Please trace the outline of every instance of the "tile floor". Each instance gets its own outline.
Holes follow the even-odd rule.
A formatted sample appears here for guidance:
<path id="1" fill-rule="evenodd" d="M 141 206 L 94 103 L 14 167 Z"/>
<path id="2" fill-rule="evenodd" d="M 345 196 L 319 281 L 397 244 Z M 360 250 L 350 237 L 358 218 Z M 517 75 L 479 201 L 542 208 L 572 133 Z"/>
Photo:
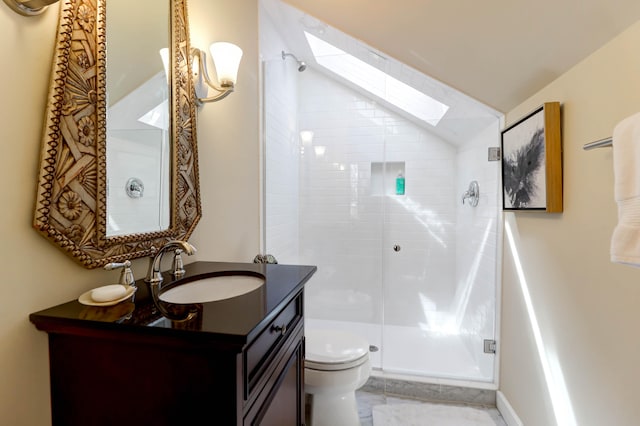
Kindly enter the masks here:
<path id="1" fill-rule="evenodd" d="M 424 403 L 424 401 L 397 396 L 387 395 L 383 393 L 369 390 L 357 390 L 356 395 L 360 419 L 362 426 L 373 426 L 372 411 L 373 406 L 382 404 L 415 403 Z M 506 423 L 498 411 L 495 407 L 489 407 L 472 405 L 474 408 L 486 410 L 497 426 L 506 426 Z"/>

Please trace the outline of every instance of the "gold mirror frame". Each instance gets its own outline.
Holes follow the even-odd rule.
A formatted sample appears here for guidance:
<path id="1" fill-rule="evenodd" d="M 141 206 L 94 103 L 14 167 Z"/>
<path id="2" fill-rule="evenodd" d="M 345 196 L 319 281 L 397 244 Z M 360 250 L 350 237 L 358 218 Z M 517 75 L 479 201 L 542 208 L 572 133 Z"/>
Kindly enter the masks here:
<path id="1" fill-rule="evenodd" d="M 201 217 L 196 136 L 195 132 L 196 110 L 192 76 L 186 0 L 170 0 L 171 66 L 170 102 L 171 106 L 171 219 L 169 228 L 165 231 L 106 237 L 106 142 L 106 0 L 62 0 L 46 113 L 40 164 L 40 168 L 33 227 L 77 261 L 88 268 L 100 267 L 106 264 L 151 255 L 168 241 L 174 239 L 187 240 Z"/>

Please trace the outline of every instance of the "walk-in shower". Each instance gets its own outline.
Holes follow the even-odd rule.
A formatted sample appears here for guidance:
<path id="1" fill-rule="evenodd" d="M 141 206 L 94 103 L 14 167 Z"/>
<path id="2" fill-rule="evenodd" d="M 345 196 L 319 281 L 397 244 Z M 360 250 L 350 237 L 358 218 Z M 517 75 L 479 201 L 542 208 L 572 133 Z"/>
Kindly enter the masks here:
<path id="1" fill-rule="evenodd" d="M 329 327 L 353 331 L 365 336 L 378 351 L 370 353 L 375 374 L 441 382 L 449 380 L 490 388 L 495 384 L 498 277 L 499 227 L 499 162 L 488 161 L 487 149 L 499 145 L 500 114 L 377 52 L 371 56 L 373 50 L 275 0 L 263 0 L 261 15 L 261 51 L 263 62 L 264 142 L 264 217 L 265 251 L 274 255 L 280 263 L 317 264 L 318 271 L 305 287 L 305 320 L 308 327 Z M 415 117 L 402 106 L 364 89 L 315 56 L 310 44 L 318 42 L 303 34 L 307 33 L 351 56 L 338 57 L 333 63 L 359 66 L 359 61 L 376 67 L 382 74 L 366 67 L 356 73 L 363 81 L 373 76 L 397 96 L 404 91 L 397 82 L 409 84 L 446 103 L 445 113 L 436 125 Z M 283 51 L 293 51 L 309 65 L 302 74 L 284 60 Z M 335 52 L 325 45 L 324 52 Z"/>

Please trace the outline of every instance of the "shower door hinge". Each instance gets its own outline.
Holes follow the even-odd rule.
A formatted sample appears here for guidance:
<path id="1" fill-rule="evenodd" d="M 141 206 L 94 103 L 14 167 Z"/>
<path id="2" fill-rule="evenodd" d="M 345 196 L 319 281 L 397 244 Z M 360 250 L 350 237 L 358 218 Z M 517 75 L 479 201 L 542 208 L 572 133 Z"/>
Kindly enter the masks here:
<path id="1" fill-rule="evenodd" d="M 500 161 L 501 159 L 501 148 L 499 147 L 489 147 L 488 150 L 488 161 Z"/>
<path id="2" fill-rule="evenodd" d="M 484 342 L 484 353 L 493 354 L 497 353 L 496 352 L 496 341 L 494 340 L 485 339 Z"/>

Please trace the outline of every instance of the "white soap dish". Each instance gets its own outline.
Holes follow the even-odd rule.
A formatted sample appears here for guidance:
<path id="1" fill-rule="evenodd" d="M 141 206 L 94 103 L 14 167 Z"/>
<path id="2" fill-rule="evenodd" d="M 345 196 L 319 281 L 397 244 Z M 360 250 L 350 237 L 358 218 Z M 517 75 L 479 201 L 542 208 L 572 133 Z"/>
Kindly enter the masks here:
<path id="1" fill-rule="evenodd" d="M 90 306 L 112 306 L 129 298 L 134 294 L 138 287 L 131 286 L 111 285 L 96 288 L 83 293 L 77 300 L 82 304 Z M 97 301 L 92 298 L 92 293 L 97 294 L 101 294 L 100 301 Z M 105 300 L 108 294 L 113 294 L 117 295 L 115 299 L 111 300 Z M 125 287 L 125 292 L 117 291 L 115 286 Z"/>

